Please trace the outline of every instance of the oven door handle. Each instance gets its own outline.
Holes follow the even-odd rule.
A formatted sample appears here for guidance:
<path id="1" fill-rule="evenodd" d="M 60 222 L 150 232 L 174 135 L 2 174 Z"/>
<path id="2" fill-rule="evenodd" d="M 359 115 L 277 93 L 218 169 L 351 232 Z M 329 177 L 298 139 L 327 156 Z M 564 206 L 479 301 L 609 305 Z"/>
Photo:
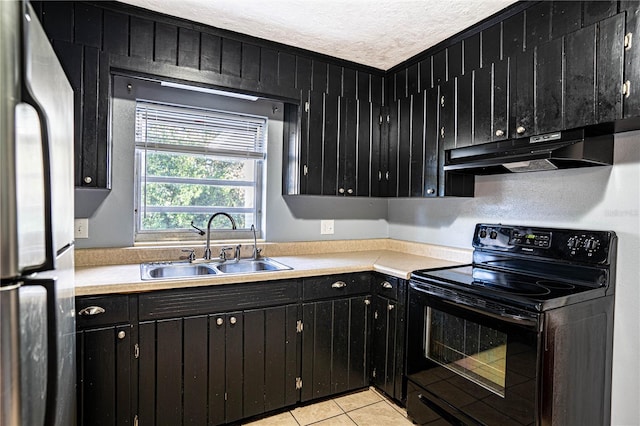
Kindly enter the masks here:
<path id="1" fill-rule="evenodd" d="M 510 323 L 534 328 L 538 328 L 539 321 L 537 315 L 532 313 L 530 317 L 504 311 L 498 311 L 488 306 L 475 306 L 462 299 L 452 298 L 448 298 L 440 294 L 433 293 L 426 289 L 419 286 L 412 285 L 410 289 L 427 294 L 432 297 L 436 298 L 449 305 L 459 307 L 487 316 L 503 321 L 506 321 Z"/>

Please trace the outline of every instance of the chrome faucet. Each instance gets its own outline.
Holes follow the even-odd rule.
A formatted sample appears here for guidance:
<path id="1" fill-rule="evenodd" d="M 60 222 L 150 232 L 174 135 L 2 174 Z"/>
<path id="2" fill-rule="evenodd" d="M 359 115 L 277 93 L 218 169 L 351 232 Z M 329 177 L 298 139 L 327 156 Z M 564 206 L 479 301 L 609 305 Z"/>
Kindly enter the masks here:
<path id="1" fill-rule="evenodd" d="M 212 215 L 209 220 L 207 226 L 207 232 L 206 247 L 204 253 L 204 260 L 211 260 L 210 237 L 210 228 L 211 224 L 215 217 L 222 215 L 228 218 L 232 225 L 232 229 L 236 231 L 237 227 L 235 220 L 227 213 L 223 212 L 217 212 Z"/>
<path id="2" fill-rule="evenodd" d="M 256 230 L 254 225 L 252 223 L 251 228 L 252 233 L 253 231 L 253 241 L 254 239 L 253 252 L 252 259 L 255 260 L 257 260 L 260 254 L 261 251 L 262 250 L 257 248 Z"/>

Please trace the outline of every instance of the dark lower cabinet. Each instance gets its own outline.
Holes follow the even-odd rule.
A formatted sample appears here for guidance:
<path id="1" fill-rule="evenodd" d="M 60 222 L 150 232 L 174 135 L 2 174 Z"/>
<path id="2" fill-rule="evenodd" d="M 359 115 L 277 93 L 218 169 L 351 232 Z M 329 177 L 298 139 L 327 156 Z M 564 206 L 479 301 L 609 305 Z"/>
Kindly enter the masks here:
<path id="1" fill-rule="evenodd" d="M 77 420 L 79 425 L 96 425 L 100 426 L 131 425 L 134 421 L 133 390 L 131 381 L 133 362 L 133 328 L 128 320 L 128 303 L 126 295 L 117 297 L 101 297 L 79 298 L 76 304 L 78 314 L 76 339 L 77 345 Z"/>
<path id="2" fill-rule="evenodd" d="M 298 304 L 269 308 L 229 312 L 142 322 L 140 326 L 140 392 L 139 425 L 170 424 L 199 425 L 206 424 L 215 425 L 233 422 L 297 403 L 298 397 L 296 388 L 297 366 L 296 323 L 298 316 Z"/>
<path id="3" fill-rule="evenodd" d="M 398 278 L 378 275 L 373 280 L 373 321 L 371 341 L 371 383 L 390 397 L 398 401 L 404 401 L 406 394 L 404 382 L 404 363 L 406 300 L 406 282 Z"/>

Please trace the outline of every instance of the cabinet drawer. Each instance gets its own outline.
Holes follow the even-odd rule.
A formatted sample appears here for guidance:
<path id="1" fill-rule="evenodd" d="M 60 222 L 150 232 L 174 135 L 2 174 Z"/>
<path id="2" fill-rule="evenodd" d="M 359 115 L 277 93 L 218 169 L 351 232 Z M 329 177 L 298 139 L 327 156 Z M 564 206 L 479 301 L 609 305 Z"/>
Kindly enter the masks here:
<path id="1" fill-rule="evenodd" d="M 389 276 L 376 275 L 373 281 L 373 292 L 381 296 L 395 300 L 398 300 L 398 293 L 400 284 L 402 280 L 398 278 Z"/>
<path id="2" fill-rule="evenodd" d="M 89 296 L 76 298 L 76 314 L 77 328 L 80 329 L 111 324 L 129 322 L 129 300 L 127 295 L 110 295 L 108 296 Z"/>
<path id="3" fill-rule="evenodd" d="M 314 278 L 304 279 L 303 284 L 303 301 L 340 297 L 361 294 L 367 294 L 371 292 L 371 285 L 372 277 L 370 273 L 360 273 L 354 274 L 334 275 Z"/>

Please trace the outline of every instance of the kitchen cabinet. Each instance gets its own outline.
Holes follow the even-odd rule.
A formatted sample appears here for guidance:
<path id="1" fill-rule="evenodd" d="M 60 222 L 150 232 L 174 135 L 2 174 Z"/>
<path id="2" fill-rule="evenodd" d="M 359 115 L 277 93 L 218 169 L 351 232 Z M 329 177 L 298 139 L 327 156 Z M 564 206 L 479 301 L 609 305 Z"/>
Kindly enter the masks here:
<path id="1" fill-rule="evenodd" d="M 135 350 L 135 331 L 129 319 L 129 301 L 127 296 L 118 295 L 116 296 L 84 297 L 76 299 L 77 323 L 77 419 L 79 425 L 130 425 L 134 423 L 134 389 L 133 374 Z"/>
<path id="2" fill-rule="evenodd" d="M 232 285 L 214 289 L 196 289 L 150 293 L 139 296 L 140 315 L 139 336 L 139 379 L 141 384 L 139 394 L 139 424 L 220 424 L 229 423 L 297 403 L 299 394 L 296 386 L 299 368 L 297 335 L 298 308 L 297 299 L 299 283 L 291 281 L 272 283 Z"/>
<path id="3" fill-rule="evenodd" d="M 371 300 L 370 289 L 370 274 L 363 273 L 315 278 L 303 280 L 302 329 L 302 355 L 301 398 L 303 402 L 369 386 L 369 357 L 370 309 Z"/>
<path id="4" fill-rule="evenodd" d="M 373 280 L 373 321 L 371 343 L 371 383 L 390 397 L 398 401 L 402 401 L 406 398 L 403 381 L 404 371 L 405 338 L 406 318 L 406 281 L 398 278 L 376 274 Z"/>

